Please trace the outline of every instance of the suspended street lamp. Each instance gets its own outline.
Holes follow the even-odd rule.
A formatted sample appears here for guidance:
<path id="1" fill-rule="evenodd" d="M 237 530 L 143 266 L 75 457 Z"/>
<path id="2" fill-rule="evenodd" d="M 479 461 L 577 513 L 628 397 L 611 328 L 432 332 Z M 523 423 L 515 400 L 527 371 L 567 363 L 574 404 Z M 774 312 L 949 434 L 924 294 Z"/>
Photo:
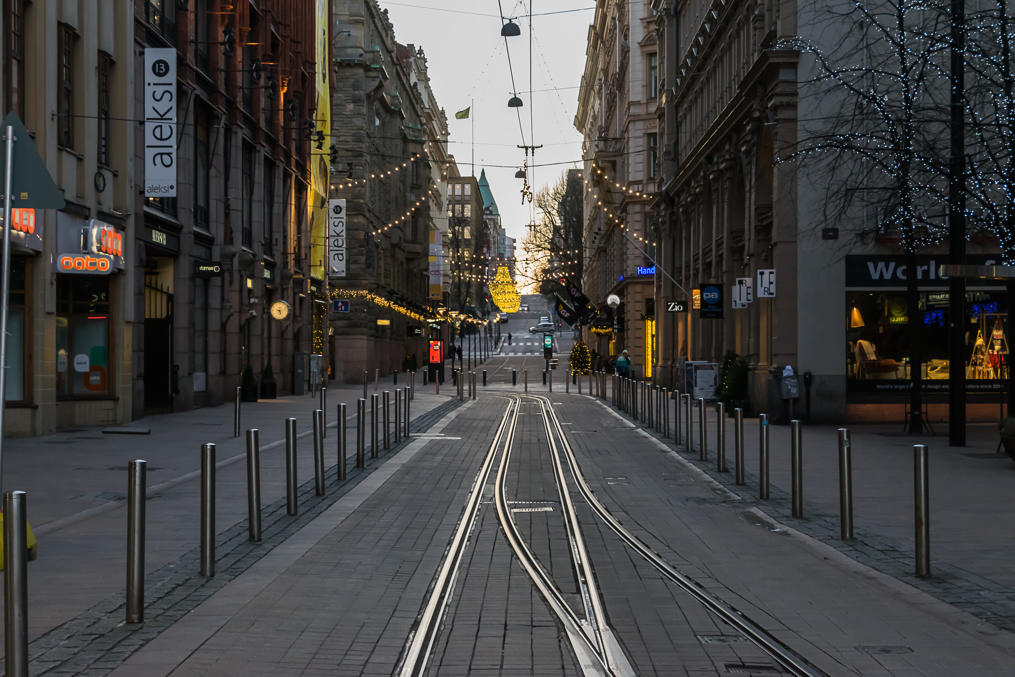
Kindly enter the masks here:
<path id="1" fill-rule="evenodd" d="M 507 106 L 513 108 L 522 107 L 523 105 L 522 99 L 516 95 L 513 95 L 509 100 Z"/>
<path id="2" fill-rule="evenodd" d="M 524 179 L 526 176 L 525 171 L 522 169 L 518 169 L 514 175 L 514 178 L 519 179 Z"/>
<path id="3" fill-rule="evenodd" d="M 521 35 L 520 27 L 510 19 L 502 26 L 501 33 L 501 37 L 513 37 Z"/>

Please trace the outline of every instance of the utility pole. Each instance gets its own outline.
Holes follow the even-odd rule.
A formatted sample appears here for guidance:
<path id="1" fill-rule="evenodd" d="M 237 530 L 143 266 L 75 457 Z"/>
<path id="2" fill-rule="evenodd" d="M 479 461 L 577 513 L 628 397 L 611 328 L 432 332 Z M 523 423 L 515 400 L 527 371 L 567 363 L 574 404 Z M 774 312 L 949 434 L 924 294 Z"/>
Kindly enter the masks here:
<path id="1" fill-rule="evenodd" d="M 966 169 L 965 156 L 964 103 L 965 0 L 951 0 L 951 78 L 950 119 L 951 151 L 949 181 L 949 250 L 951 264 L 960 266 L 965 263 L 965 177 Z M 966 446 L 966 386 L 964 334 L 966 314 L 965 301 L 966 277 L 954 276 L 949 278 L 949 298 L 950 310 L 949 335 L 949 445 L 954 446 Z"/>

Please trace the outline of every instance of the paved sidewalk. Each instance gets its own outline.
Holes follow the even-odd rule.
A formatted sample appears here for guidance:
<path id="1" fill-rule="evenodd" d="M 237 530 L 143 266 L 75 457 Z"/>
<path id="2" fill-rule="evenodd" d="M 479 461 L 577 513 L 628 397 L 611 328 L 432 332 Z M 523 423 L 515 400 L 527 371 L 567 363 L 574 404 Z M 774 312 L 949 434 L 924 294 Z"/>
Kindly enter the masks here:
<path id="1" fill-rule="evenodd" d="M 150 430 L 150 434 L 108 434 L 100 427 L 70 430 L 39 437 L 4 440 L 4 487 L 28 492 L 28 516 L 38 540 L 38 559 L 29 564 L 29 628 L 32 660 L 62 643 L 61 636 L 72 634 L 71 626 L 88 625 L 110 608 L 123 604 L 126 554 L 126 498 L 128 461 L 139 458 L 148 461 L 148 485 L 146 547 L 147 601 L 160 594 L 160 585 L 172 586 L 182 572 L 188 578 L 198 572 L 201 443 L 216 443 L 216 494 L 217 554 L 229 566 L 229 556 L 247 540 L 245 430 L 251 426 L 260 429 L 261 485 L 265 539 L 285 537 L 285 514 L 284 425 L 288 417 L 297 418 L 298 481 L 303 505 L 314 502 L 311 420 L 320 398 L 304 395 L 241 404 L 241 436 L 233 438 L 233 404 L 147 417 L 121 427 Z M 346 402 L 348 411 L 347 466 L 350 487 L 387 459 L 382 448 L 379 459 L 371 461 L 369 430 L 366 436 L 367 469 L 356 470 L 356 400 L 363 395 L 362 387 L 340 387 L 327 389 L 328 428 L 324 442 L 329 494 L 335 490 L 337 403 Z M 418 387 L 409 412 L 417 425 L 428 424 L 433 412 L 454 404 L 449 393 L 435 396 L 432 390 Z M 234 556 L 257 559 L 265 553 L 253 549 Z M 393 388 L 390 377 L 380 384 L 379 392 Z M 73 647 L 64 647 L 56 656 L 72 653 Z"/>
<path id="2" fill-rule="evenodd" d="M 716 480 L 753 501 L 767 515 L 842 552 L 854 560 L 889 575 L 1005 629 L 1015 630 L 1015 529 L 1015 462 L 1005 454 L 995 454 L 999 435 L 993 424 L 969 424 L 966 448 L 948 447 L 947 426 L 935 425 L 937 435 L 911 436 L 892 425 L 849 425 L 852 438 L 852 470 L 854 541 L 840 541 L 838 450 L 838 425 L 810 425 L 803 428 L 803 519 L 792 518 L 791 493 L 790 426 L 770 425 L 770 500 L 759 500 L 759 455 L 760 427 L 758 419 L 744 419 L 745 486 L 737 487 L 734 481 L 734 419 L 726 419 L 727 473 L 716 472 L 716 414 L 714 406 L 707 405 L 708 461 L 700 461 L 697 409 L 693 411 L 694 451 L 690 455 L 681 443 L 681 454 Z M 931 578 L 915 577 L 914 476 L 913 444 L 929 445 Z M 673 446 L 673 413 L 671 408 L 669 445 Z"/>

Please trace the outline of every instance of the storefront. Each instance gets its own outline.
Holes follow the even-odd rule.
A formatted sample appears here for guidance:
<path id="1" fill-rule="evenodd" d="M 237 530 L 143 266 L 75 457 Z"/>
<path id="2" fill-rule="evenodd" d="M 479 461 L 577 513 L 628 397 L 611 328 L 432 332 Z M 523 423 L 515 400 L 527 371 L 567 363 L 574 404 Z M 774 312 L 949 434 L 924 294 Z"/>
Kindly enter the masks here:
<path id="1" fill-rule="evenodd" d="M 10 239 L 11 249 L 11 264 L 9 280 L 9 300 L 7 326 L 7 369 L 5 385 L 5 400 L 7 409 L 26 409 L 34 407 L 34 366 L 31 362 L 34 318 L 32 312 L 32 290 L 33 268 L 43 247 L 43 218 L 37 218 L 35 209 L 13 209 L 11 214 L 12 226 Z M 12 411 L 8 419 L 9 432 L 16 434 L 29 431 L 31 427 L 30 414 L 23 417 Z"/>
<path id="2" fill-rule="evenodd" d="M 922 388 L 929 403 L 946 403 L 949 383 L 949 350 L 950 298 L 947 278 L 939 275 L 938 267 L 947 257 L 918 256 L 917 274 L 919 283 L 918 308 L 910 312 L 906 288 L 908 273 L 905 255 L 846 256 L 845 324 L 847 404 L 906 401 L 911 387 L 911 365 L 914 345 L 910 323 L 914 315 L 920 326 Z M 1008 318 L 1008 305 L 1002 282 L 977 280 L 967 285 L 964 342 L 964 367 L 970 404 L 997 404 L 1008 376 L 1009 350 L 1005 337 Z M 968 256 L 970 264 L 997 262 L 987 256 Z"/>
<path id="3" fill-rule="evenodd" d="M 118 321 L 116 310 L 116 294 L 120 291 L 114 283 L 124 269 L 124 232 L 114 226 L 97 219 L 88 220 L 60 211 L 57 216 L 57 250 L 53 263 L 56 274 L 55 355 L 56 371 L 57 425 L 75 424 L 86 420 L 92 423 L 117 420 L 115 384 L 117 353 L 113 329 Z"/>

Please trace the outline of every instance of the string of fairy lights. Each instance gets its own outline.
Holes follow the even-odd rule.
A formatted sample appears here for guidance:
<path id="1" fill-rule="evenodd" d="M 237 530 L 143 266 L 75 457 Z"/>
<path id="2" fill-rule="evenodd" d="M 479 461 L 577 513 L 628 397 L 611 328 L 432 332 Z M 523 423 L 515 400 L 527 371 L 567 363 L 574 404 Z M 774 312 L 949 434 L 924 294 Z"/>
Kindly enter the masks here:
<path id="1" fill-rule="evenodd" d="M 584 179 L 587 194 L 593 194 L 597 205 L 604 213 L 610 222 L 629 235 L 649 247 L 654 247 L 656 243 L 642 235 L 624 221 L 619 214 L 610 209 L 606 204 L 600 187 L 592 180 Z M 607 186 L 611 185 L 630 196 L 641 199 L 648 198 L 649 194 L 624 186 L 621 182 L 613 180 L 603 169 L 593 163 L 591 171 L 602 179 Z"/>
<path id="2" fill-rule="evenodd" d="M 416 210 L 430 199 L 437 190 L 437 186 L 433 186 L 414 203 L 412 207 L 400 216 L 390 221 L 383 226 L 374 229 L 370 231 L 371 236 L 376 236 L 386 232 L 396 225 L 400 225 L 410 218 L 414 214 Z"/>

